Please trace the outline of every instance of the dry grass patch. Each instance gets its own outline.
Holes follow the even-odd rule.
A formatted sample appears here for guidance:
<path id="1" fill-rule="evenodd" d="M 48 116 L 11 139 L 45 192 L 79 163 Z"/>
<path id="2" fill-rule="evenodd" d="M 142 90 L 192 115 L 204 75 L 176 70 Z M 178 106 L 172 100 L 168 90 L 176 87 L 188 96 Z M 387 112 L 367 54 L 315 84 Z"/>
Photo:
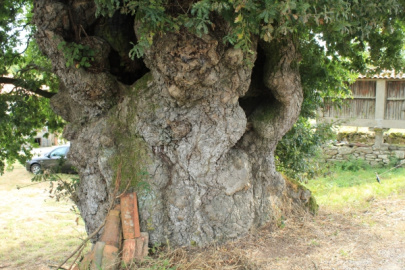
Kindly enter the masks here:
<path id="1" fill-rule="evenodd" d="M 405 269 L 405 191 L 404 187 L 405 177 L 404 170 L 385 175 L 383 184 L 375 183 L 371 176 L 356 172 L 342 173 L 344 179 L 325 179 L 312 182 L 323 203 L 317 216 L 305 215 L 298 217 L 285 217 L 280 228 L 265 228 L 251 232 L 242 239 L 222 245 L 214 245 L 203 249 L 195 248 L 172 249 L 168 247 L 155 247 L 151 249 L 151 255 L 142 263 L 132 265 L 130 269 L 156 270 L 235 269 L 278 269 L 381 269 L 400 270 Z M 0 178 L 0 194 L 3 199 L 0 203 L 0 237 L 3 241 L 0 247 L 0 269 L 49 269 L 49 264 L 54 266 L 63 261 L 80 242 L 80 238 L 85 236 L 83 224 L 77 226 L 75 222 L 76 215 L 69 211 L 71 203 L 57 203 L 49 198 L 45 190 L 47 183 L 16 190 L 15 185 L 30 184 L 31 175 L 21 167 L 17 167 L 13 172 L 9 172 Z M 333 196 L 338 197 L 343 194 L 340 200 L 327 200 Z M 351 193 L 351 200 L 344 197 Z M 324 184 L 330 184 L 325 189 Z"/>
<path id="2" fill-rule="evenodd" d="M 158 250 L 156 254 L 144 262 L 130 269 L 154 269 L 165 270 L 174 269 L 183 270 L 206 269 L 212 270 L 217 269 L 275 269 L 280 270 L 289 269 L 378 269 L 401 270 L 405 268 L 405 197 L 394 196 L 388 199 L 375 201 L 370 204 L 370 210 L 331 211 L 321 208 L 319 215 L 315 217 L 309 215 L 286 218 L 284 228 L 265 228 L 256 232 L 253 232 L 242 239 L 224 245 L 212 246 L 204 249 L 192 248 L 186 248 L 171 250 L 166 248 Z"/>
<path id="3" fill-rule="evenodd" d="M 73 248 L 77 246 L 85 235 L 84 225 L 81 220 L 76 224 L 77 215 L 71 211 L 72 203 L 67 201 L 57 202 L 49 197 L 47 190 L 49 183 L 42 183 L 30 186 L 33 175 L 29 173 L 20 165 L 16 165 L 14 170 L 6 173 L 0 177 L 0 195 L 2 199 L 0 202 L 0 239 L 2 239 L 2 244 L 0 247 L 0 269 L 49 269 L 49 266 L 56 265 L 66 257 Z M 17 190 L 16 186 L 28 186 Z"/>

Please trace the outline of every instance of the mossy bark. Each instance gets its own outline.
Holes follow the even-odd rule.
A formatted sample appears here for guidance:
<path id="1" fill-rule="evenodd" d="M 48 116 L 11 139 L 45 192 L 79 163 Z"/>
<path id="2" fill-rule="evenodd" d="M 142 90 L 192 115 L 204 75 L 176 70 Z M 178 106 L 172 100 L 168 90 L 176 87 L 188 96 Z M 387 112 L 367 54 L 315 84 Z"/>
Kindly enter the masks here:
<path id="1" fill-rule="evenodd" d="M 176 246 L 204 245 L 240 237 L 250 230 L 278 220 L 284 213 L 307 208 L 310 197 L 307 191 L 294 189 L 275 169 L 274 152 L 277 143 L 291 127 L 299 115 L 303 96 L 297 63 L 299 56 L 293 38 L 287 36 L 281 40 L 276 40 L 269 46 L 255 43 L 252 49 L 260 54 L 248 54 L 222 43 L 224 30 L 219 23 L 215 32 L 199 37 L 185 31 L 157 36 L 142 60 L 147 69 L 141 67 L 123 79 L 112 71 L 116 64 L 111 58 L 117 49 L 122 56 L 128 49 L 124 46 L 120 49 L 91 29 L 102 29 L 90 13 L 80 26 L 87 27 L 88 39 L 97 40 L 98 46 L 111 47 L 110 55 L 100 55 L 97 61 L 108 61 L 112 70 L 66 68 L 66 60 L 57 47 L 61 41 L 79 37 L 72 35 L 74 23 L 68 15 L 84 5 L 93 6 L 91 1 L 72 1 L 70 5 L 50 0 L 36 1 L 34 20 L 38 28 L 36 39 L 42 51 L 51 58 L 56 73 L 61 79 L 61 91 L 52 99 L 53 109 L 69 122 L 64 134 L 71 142 L 70 158 L 78 168 L 80 179 L 77 202 L 89 233 L 96 229 L 106 216 L 108 203 L 113 199 L 114 177 L 119 164 L 123 164 L 125 183 L 130 182 L 128 188 L 141 190 L 139 200 L 141 231 L 149 231 L 151 243 L 169 242 Z M 240 106 L 245 95 L 253 100 L 245 109 Z M 258 68 L 253 69 L 246 62 L 256 62 Z M 127 59 L 121 59 L 120 65 L 125 65 Z M 252 77 L 259 82 L 251 82 Z"/>

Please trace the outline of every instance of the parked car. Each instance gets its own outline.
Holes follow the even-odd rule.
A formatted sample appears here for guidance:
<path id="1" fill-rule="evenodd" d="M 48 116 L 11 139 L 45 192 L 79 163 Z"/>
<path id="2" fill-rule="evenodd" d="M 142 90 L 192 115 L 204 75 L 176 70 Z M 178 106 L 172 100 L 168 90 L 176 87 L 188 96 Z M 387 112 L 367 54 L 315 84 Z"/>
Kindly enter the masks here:
<path id="1" fill-rule="evenodd" d="M 55 173 L 76 173 L 76 172 L 73 166 L 66 157 L 66 156 L 69 151 L 70 147 L 68 146 L 62 146 L 54 149 L 50 152 L 38 157 L 36 157 L 26 162 L 26 170 L 35 174 L 39 174 L 40 172 L 45 170 L 49 170 Z"/>

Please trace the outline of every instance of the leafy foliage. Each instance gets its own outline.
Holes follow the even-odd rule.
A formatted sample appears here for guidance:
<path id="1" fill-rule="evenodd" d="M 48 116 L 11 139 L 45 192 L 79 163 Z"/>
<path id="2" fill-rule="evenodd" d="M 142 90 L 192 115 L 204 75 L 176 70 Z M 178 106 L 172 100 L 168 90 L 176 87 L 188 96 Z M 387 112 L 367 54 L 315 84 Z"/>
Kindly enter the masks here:
<path id="1" fill-rule="evenodd" d="M 347 171 L 358 172 L 356 171 L 371 169 L 371 167 L 365 160 L 361 159 L 356 159 L 352 157 L 348 160 L 343 162 L 340 162 L 335 164 L 335 168 L 342 171 Z"/>
<path id="2" fill-rule="evenodd" d="M 22 45 L 26 45 L 26 40 L 31 29 L 28 23 L 30 18 L 25 15 L 25 11 L 31 8 L 30 4 L 23 0 L 11 0 L 9 1 L 2 1 L 0 8 L 0 61 L 2 64 L 0 67 L 0 74 L 3 75 L 8 73 L 8 68 L 13 65 L 19 62 L 21 57 L 21 53 L 15 48 L 19 48 L 20 52 L 23 49 Z"/>
<path id="3" fill-rule="evenodd" d="M 388 16 L 387 21 L 396 22 L 389 31 L 385 21 L 378 27 L 375 19 L 364 16 L 358 19 L 364 24 L 364 20 L 370 19 L 370 23 L 376 28 L 366 26 L 364 31 L 358 28 L 353 28 L 358 22 L 350 21 L 350 26 L 341 22 L 341 27 L 333 26 L 336 19 L 330 18 L 326 21 L 319 19 L 319 24 L 315 27 L 300 28 L 299 43 L 302 59 L 300 63 L 300 71 L 304 95 L 300 118 L 296 124 L 277 146 L 276 154 L 278 158 L 278 168 L 290 177 L 302 180 L 306 180 L 315 176 L 325 165 L 320 158 L 320 145 L 334 135 L 331 126 L 310 126 L 307 118 L 315 119 L 317 111 L 324 106 L 324 100 L 332 101 L 335 106 L 341 106 L 344 99 L 351 96 L 350 83 L 354 82 L 359 73 L 376 72 L 384 68 L 394 68 L 400 71 L 403 67 L 403 31 L 398 19 L 404 15 L 394 10 L 393 17 Z M 361 9 L 354 1 L 348 10 Z M 392 36 L 385 35 L 386 31 L 391 32 Z M 379 14 L 380 20 L 385 15 Z M 381 3 L 375 4 L 380 7 Z"/>
<path id="4" fill-rule="evenodd" d="M 94 61 L 94 54 L 95 54 L 94 50 L 89 47 L 91 46 L 74 43 L 75 42 L 69 43 L 63 41 L 58 45 L 58 49 L 62 51 L 63 52 L 66 59 L 66 67 L 75 66 L 76 68 L 85 67 L 87 68 L 91 66 L 91 61 Z"/>
<path id="5" fill-rule="evenodd" d="M 58 80 L 51 70 L 50 62 L 40 53 L 36 43 L 30 38 L 34 30 L 28 23 L 32 14 L 28 11 L 33 7 L 31 1 L 11 0 L 3 3 L 0 7 L 0 60 L 1 64 L 0 70 L 0 174 L 5 170 L 6 162 L 11 165 L 17 160 L 22 163 L 31 156 L 30 151 L 33 138 L 36 134 L 35 130 L 47 126 L 50 132 L 59 131 L 63 125 L 63 121 L 52 112 L 48 99 L 44 99 L 34 93 L 39 90 L 50 96 L 58 90 Z M 4 88 L 7 84 L 11 86 L 8 91 Z M 49 89 L 43 89 L 44 84 Z"/>
<path id="6" fill-rule="evenodd" d="M 277 146 L 276 152 L 277 162 L 276 162 L 278 171 L 282 172 L 288 177 L 302 181 L 315 177 L 318 173 L 322 171 L 324 163 L 322 159 L 321 145 L 327 140 L 333 139 L 334 134 L 331 130 L 331 124 L 319 124 L 315 126 L 311 125 L 308 118 L 300 117 L 299 119 L 293 127 L 284 137 Z"/>
<path id="7" fill-rule="evenodd" d="M 134 15 L 139 23 L 139 29 L 141 38 L 132 55 L 140 56 L 144 50 L 139 48 L 150 46 L 154 35 L 169 32 L 178 32 L 183 26 L 199 35 L 215 29 L 215 21 L 214 16 L 218 15 L 229 23 L 229 33 L 223 40 L 246 51 L 251 51 L 252 41 L 252 36 L 259 36 L 262 40 L 269 42 L 273 39 L 288 34 L 292 34 L 300 36 L 311 33 L 324 42 L 330 57 L 349 57 L 357 67 L 364 69 L 364 65 L 368 62 L 379 63 L 379 66 L 392 65 L 398 68 L 401 61 L 394 61 L 402 44 L 403 31 L 400 26 L 403 15 L 403 2 L 399 0 L 378 1 L 344 0 L 335 1 L 329 0 L 318 1 L 302 0 L 272 1 L 246 0 L 211 0 L 189 1 L 145 0 L 125 0 L 121 3 L 117 0 L 96 0 L 99 15 L 110 16 L 117 10 Z M 366 62 L 363 58 L 365 48 L 373 53 Z M 388 57 L 379 57 L 381 51 Z"/>
<path id="8" fill-rule="evenodd" d="M 320 43 L 318 36 L 312 33 L 307 33 L 306 35 L 302 34 L 300 49 L 303 58 L 300 64 L 300 72 L 304 94 L 304 99 L 299 120 L 288 133 L 284 136 L 282 140 L 277 146 L 276 153 L 278 169 L 289 177 L 302 181 L 306 181 L 314 177 L 323 170 L 325 164 L 322 158 L 321 145 L 326 141 L 334 138 L 335 135 L 332 124 L 325 124 L 311 125 L 309 119 L 316 119 L 316 115 L 318 110 L 323 107 L 326 98 L 333 101 L 337 107 L 345 98 L 352 96 L 349 83 L 354 82 L 357 77 L 357 73 L 350 69 L 351 63 L 348 59 L 339 57 L 332 58 Z"/>
<path id="9" fill-rule="evenodd" d="M 58 126 L 60 124 L 60 120 L 54 115 L 50 108 L 49 103 L 45 100 L 33 95 L 27 95 L 22 89 L 15 89 L 12 93 L 0 95 L 0 171 L 4 171 L 5 161 L 3 160 L 7 160 L 9 164 L 13 164 L 16 159 L 22 163 L 31 156 L 30 151 L 30 143 L 34 141 L 32 139 L 36 134 L 36 128 L 46 127 L 47 123 L 50 127 L 54 125 Z"/>

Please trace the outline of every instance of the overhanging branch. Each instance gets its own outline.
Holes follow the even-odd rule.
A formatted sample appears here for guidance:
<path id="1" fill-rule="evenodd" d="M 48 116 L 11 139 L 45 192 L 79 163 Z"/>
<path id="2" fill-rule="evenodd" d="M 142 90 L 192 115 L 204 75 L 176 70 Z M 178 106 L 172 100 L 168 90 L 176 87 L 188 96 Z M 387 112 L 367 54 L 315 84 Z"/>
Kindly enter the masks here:
<path id="1" fill-rule="evenodd" d="M 16 86 L 21 87 L 26 90 L 30 92 L 34 93 L 45 98 L 50 98 L 54 96 L 56 94 L 38 88 L 36 89 L 31 89 L 24 86 L 21 82 L 22 81 L 14 78 L 4 77 L 0 77 L 0 84 L 10 84 Z"/>

